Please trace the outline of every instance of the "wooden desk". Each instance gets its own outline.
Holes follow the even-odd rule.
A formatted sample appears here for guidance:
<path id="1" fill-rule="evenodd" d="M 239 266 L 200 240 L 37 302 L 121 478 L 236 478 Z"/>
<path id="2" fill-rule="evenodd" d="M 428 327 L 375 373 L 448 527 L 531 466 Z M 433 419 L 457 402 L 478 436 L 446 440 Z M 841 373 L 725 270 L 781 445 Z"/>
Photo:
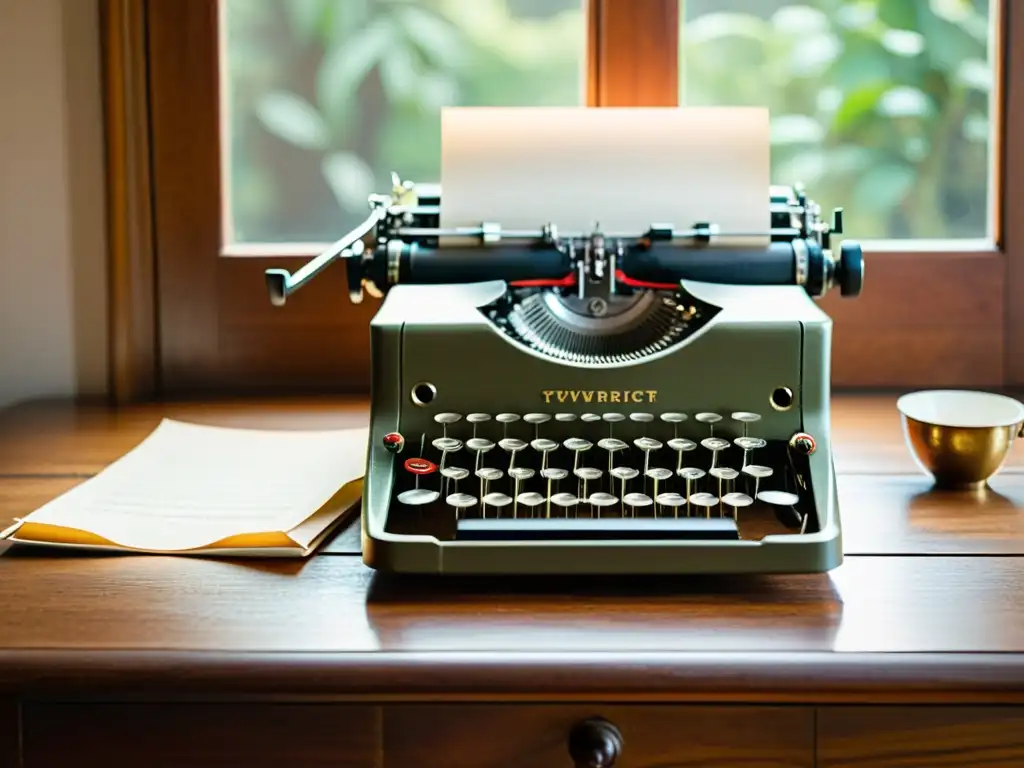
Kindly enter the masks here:
<path id="1" fill-rule="evenodd" d="M 232 562 L 164 557 L 92 557 L 7 553 L 0 565 L 0 766 L 342 766 L 473 768 L 572 766 L 566 744 L 572 725 L 591 716 L 605 717 L 621 730 L 625 746 L 617 766 L 922 766 L 1024 766 L 1024 452 L 1018 452 L 987 498 L 931 494 L 904 450 L 891 396 L 837 397 L 833 414 L 847 562 L 829 575 L 730 579 L 441 581 L 383 578 L 362 567 L 356 530 L 342 531 L 321 553 L 305 562 Z M 139 442 L 163 415 L 207 423 L 287 427 L 355 425 L 367 417 L 360 402 L 303 400 L 268 403 L 176 404 L 122 410 L 39 402 L 0 412 L 0 526 L 80 482 Z"/>

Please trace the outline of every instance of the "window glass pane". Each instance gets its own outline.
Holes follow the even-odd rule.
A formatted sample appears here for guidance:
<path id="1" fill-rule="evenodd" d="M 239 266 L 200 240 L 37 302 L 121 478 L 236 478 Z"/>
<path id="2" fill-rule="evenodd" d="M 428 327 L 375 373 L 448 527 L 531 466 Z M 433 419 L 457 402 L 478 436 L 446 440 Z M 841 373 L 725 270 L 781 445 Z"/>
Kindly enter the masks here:
<path id="1" fill-rule="evenodd" d="M 858 239 L 945 239 L 990 237 L 989 196 L 992 141 L 990 97 L 994 87 L 990 7 L 996 0 L 682 0 L 680 104 L 768 106 L 772 115 L 772 179 L 779 184 L 805 183 L 808 194 L 827 210 L 842 204 L 846 212 L 845 230 Z"/>
<path id="2" fill-rule="evenodd" d="M 585 20 L 580 0 L 223 0 L 223 110 L 229 243 L 331 241 L 366 216 L 366 194 L 390 190 L 390 171 L 418 182 L 438 182 L 440 151 L 439 109 L 443 105 L 573 105 L 583 103 Z"/>

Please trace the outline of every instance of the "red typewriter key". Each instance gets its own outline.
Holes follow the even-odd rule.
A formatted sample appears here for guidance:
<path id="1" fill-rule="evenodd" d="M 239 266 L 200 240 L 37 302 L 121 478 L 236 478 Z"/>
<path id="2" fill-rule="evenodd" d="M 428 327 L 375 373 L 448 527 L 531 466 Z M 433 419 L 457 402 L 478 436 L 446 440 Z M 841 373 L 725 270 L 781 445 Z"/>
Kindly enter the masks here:
<path id="1" fill-rule="evenodd" d="M 437 471 L 437 465 L 430 461 L 422 458 L 410 458 L 405 461 L 404 466 L 406 470 L 415 475 L 428 475 Z"/>
<path id="2" fill-rule="evenodd" d="M 393 432 L 386 434 L 383 438 L 383 442 L 385 449 L 392 453 L 400 453 L 404 446 L 405 440 L 401 433 Z"/>

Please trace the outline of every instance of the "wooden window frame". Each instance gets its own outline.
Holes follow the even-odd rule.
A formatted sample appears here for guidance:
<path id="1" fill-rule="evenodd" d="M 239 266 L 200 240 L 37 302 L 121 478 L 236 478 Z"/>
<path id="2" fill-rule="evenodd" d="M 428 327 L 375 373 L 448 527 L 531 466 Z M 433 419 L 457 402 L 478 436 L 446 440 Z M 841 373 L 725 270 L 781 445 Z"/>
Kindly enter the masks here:
<path id="1" fill-rule="evenodd" d="M 262 272 L 269 266 L 297 267 L 313 254 L 282 251 L 243 256 L 224 255 L 223 244 L 217 0 L 101 0 L 105 81 L 111 297 L 111 392 L 119 402 L 155 397 L 294 391 L 364 392 L 368 387 L 369 353 L 367 325 L 378 303 L 348 304 L 342 269 L 328 270 L 280 309 L 269 305 Z M 1009 387 L 1024 384 L 1024 308 L 1010 299 L 1024 290 L 1024 217 L 1007 214 L 1024 207 L 1024 140 L 1009 141 L 1010 136 L 1024 137 L 1024 45 L 1009 46 L 1009 39 L 1024 41 L 1024 9 L 998 2 L 997 102 L 992 117 L 999 126 L 995 181 L 995 247 L 985 250 L 867 252 L 866 284 L 862 296 L 852 301 L 829 296 L 819 303 L 834 319 L 832 376 L 835 388 L 938 386 Z M 678 0 L 589 0 L 588 7 L 586 102 L 592 106 L 672 106 L 678 102 Z"/>

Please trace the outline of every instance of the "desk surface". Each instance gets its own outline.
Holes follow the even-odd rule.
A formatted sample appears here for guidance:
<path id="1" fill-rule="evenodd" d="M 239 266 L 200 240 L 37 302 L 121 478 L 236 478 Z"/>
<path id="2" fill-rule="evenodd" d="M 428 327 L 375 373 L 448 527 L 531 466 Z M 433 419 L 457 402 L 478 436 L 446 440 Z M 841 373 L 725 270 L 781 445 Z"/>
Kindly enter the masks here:
<path id="1" fill-rule="evenodd" d="M 0 562 L 0 689 L 147 693 L 431 697 L 533 696 L 605 699 L 876 701 L 1024 701 L 1024 455 L 1019 450 L 987 496 L 932 493 L 904 448 L 892 396 L 837 396 L 833 414 L 846 562 L 831 574 L 790 577 L 651 579 L 405 580 L 378 576 L 361 565 L 357 530 L 342 531 L 317 555 L 304 562 L 232 562 L 166 557 L 7 554 Z M 141 441 L 163 416 L 208 423 L 285 428 L 363 424 L 367 413 L 360 401 L 306 400 L 161 404 L 120 409 L 35 402 L 0 412 L 0 526 L 82 481 Z"/>

